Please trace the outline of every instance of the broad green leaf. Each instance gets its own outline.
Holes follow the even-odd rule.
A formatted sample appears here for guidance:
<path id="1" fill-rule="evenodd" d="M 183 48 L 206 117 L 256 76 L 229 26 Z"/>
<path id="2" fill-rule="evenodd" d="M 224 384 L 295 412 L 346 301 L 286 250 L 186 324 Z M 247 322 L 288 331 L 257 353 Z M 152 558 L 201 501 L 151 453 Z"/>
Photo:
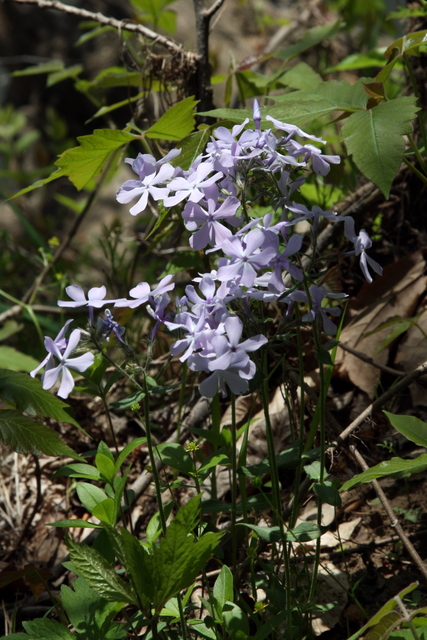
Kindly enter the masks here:
<path id="1" fill-rule="evenodd" d="M 320 483 L 315 483 L 313 486 L 314 491 L 321 501 L 336 507 L 340 506 L 342 501 L 339 492 L 328 480 L 322 484 Z"/>
<path id="2" fill-rule="evenodd" d="M 0 439 L 15 451 L 24 454 L 32 453 L 35 455 L 64 456 L 71 457 L 75 459 L 82 460 L 82 458 L 60 439 L 57 433 L 48 427 L 39 423 L 35 420 L 23 415 L 20 411 L 12 410 L 0 410 Z"/>
<path id="3" fill-rule="evenodd" d="M 322 83 L 322 77 L 316 72 L 315 72 L 311 66 L 304 62 L 299 62 L 299 63 L 286 72 L 280 77 L 280 81 L 284 84 L 295 89 L 310 90 Z"/>
<path id="4" fill-rule="evenodd" d="M 101 478 L 99 471 L 94 466 L 84 463 L 71 463 L 73 464 L 66 465 L 61 468 L 55 473 L 53 477 L 69 477 L 89 479 L 96 480 L 100 480 Z"/>
<path id="5" fill-rule="evenodd" d="M 104 491 L 100 488 L 94 485 L 84 482 L 79 482 L 76 487 L 76 491 L 81 502 L 86 509 L 91 513 L 96 505 L 101 503 L 108 498 Z"/>
<path id="6" fill-rule="evenodd" d="M 117 602 L 130 603 L 138 606 L 137 600 L 129 586 L 118 576 L 114 570 L 99 552 L 85 544 L 78 543 L 68 538 L 67 544 L 74 569 L 77 574 L 85 579 L 88 584 L 92 588 L 102 597 L 110 601 Z"/>
<path id="7" fill-rule="evenodd" d="M 55 164 L 60 169 L 61 175 L 66 175 L 78 190 L 82 189 L 95 177 L 100 174 L 112 154 L 120 148 L 136 138 L 136 136 L 123 131 L 107 129 L 99 129 L 88 135 L 77 137 L 80 146 L 67 150 L 61 154 Z"/>
<path id="8" fill-rule="evenodd" d="M 159 510 L 158 512 L 157 510 L 148 523 L 146 529 L 146 537 L 148 543 L 151 547 L 158 538 L 162 532 L 162 527 Z M 164 511 L 165 519 L 168 519 L 171 513 L 173 505 L 172 501 L 164 505 Z"/>
<path id="9" fill-rule="evenodd" d="M 33 358 L 19 351 L 12 347 L 6 346 L 0 346 L 0 368 L 10 369 L 14 371 L 19 371 L 30 372 L 38 366 L 39 362 Z"/>
<path id="10" fill-rule="evenodd" d="M 102 529 L 102 525 L 98 525 L 93 523 L 91 523 L 85 520 L 75 519 L 69 520 L 63 520 L 53 523 L 47 523 L 47 526 L 52 526 L 58 528 L 91 528 Z"/>
<path id="11" fill-rule="evenodd" d="M 316 523 L 303 522 L 296 527 L 291 531 L 286 532 L 286 540 L 293 542 L 304 542 L 316 539 L 320 537 L 324 532 Z"/>
<path id="12" fill-rule="evenodd" d="M 122 529 L 120 534 L 108 527 L 108 533 L 113 535 L 123 557 L 123 562 L 129 575 L 134 591 L 141 600 L 143 606 L 149 610 L 154 598 L 154 583 L 153 574 L 155 571 L 154 560 L 136 538 L 126 530 Z"/>
<path id="13" fill-rule="evenodd" d="M 145 132 L 145 136 L 152 139 L 156 139 L 172 141 L 178 141 L 184 138 L 194 130 L 195 126 L 195 114 L 194 109 L 198 102 L 194 97 L 188 97 L 170 108 L 165 114 L 161 116 L 157 122 Z"/>
<path id="14" fill-rule="evenodd" d="M 247 614 L 244 613 L 240 607 L 231 601 L 226 603 L 223 608 L 223 616 L 224 626 L 231 640 L 246 640 L 249 636 L 250 632 L 248 618 Z"/>
<path id="15" fill-rule="evenodd" d="M 399 38 L 390 45 L 385 52 L 385 57 L 389 60 L 393 60 L 407 53 L 414 53 L 421 46 L 427 44 L 427 30 L 420 31 L 414 32 L 405 35 Z"/>
<path id="16" fill-rule="evenodd" d="M 49 620 L 46 618 L 39 618 L 30 622 L 23 622 L 22 625 L 32 640 L 75 640 L 75 636 L 66 626 L 55 620 Z"/>
<path id="17" fill-rule="evenodd" d="M 398 473 L 407 474 L 423 472 L 427 467 L 427 454 L 423 454 L 412 460 L 406 460 L 396 457 L 395 457 L 388 461 L 384 461 L 373 467 L 355 476 L 343 484 L 339 491 L 345 491 L 354 487 L 362 483 L 369 482 L 375 479 Z"/>
<path id="18" fill-rule="evenodd" d="M 268 542 L 278 542 L 281 538 L 281 534 L 279 526 L 273 527 L 265 527 L 251 524 L 247 523 L 238 523 L 249 528 L 255 532 L 260 538 Z"/>
<path id="19" fill-rule="evenodd" d="M 393 427 L 407 438 L 416 444 L 423 447 L 427 447 L 427 423 L 413 416 L 399 415 L 393 414 L 383 410 L 383 412 L 389 420 Z"/>
<path id="20" fill-rule="evenodd" d="M 95 463 L 97 468 L 100 473 L 108 482 L 112 483 L 115 476 L 115 463 L 108 457 L 103 453 L 97 452 L 95 459 Z"/>
<path id="21" fill-rule="evenodd" d="M 189 620 L 189 624 L 194 627 L 197 633 L 203 637 L 209 640 L 217 640 L 217 635 L 214 629 L 206 627 L 206 624 L 199 620 Z M 18 637 L 16 640 L 20 640 Z M 28 640 L 28 638 L 25 639 Z"/>
<path id="22" fill-rule="evenodd" d="M 190 455 L 182 445 L 178 443 L 163 443 L 156 446 L 154 450 L 156 457 L 160 459 L 165 464 L 176 470 L 186 473 L 192 473 L 194 470 L 194 464 Z"/>
<path id="23" fill-rule="evenodd" d="M 374 67 L 382 67 L 384 64 L 384 50 L 376 49 L 367 53 L 360 53 L 352 54 L 348 56 L 338 64 L 328 68 L 326 71 L 328 73 L 337 71 L 341 71 L 358 69 L 362 69 Z"/>
<path id="24" fill-rule="evenodd" d="M 75 636 L 69 630 L 66 626 L 54 620 L 50 620 L 45 618 L 42 618 L 22 623 L 29 636 L 34 640 L 75 640 Z"/>
<path id="25" fill-rule="evenodd" d="M 205 479 L 211 469 L 216 467 L 219 465 L 230 465 L 231 463 L 229 457 L 223 453 L 216 452 L 203 461 L 203 463 L 197 471 L 198 475 L 203 479 Z"/>
<path id="26" fill-rule="evenodd" d="M 412 132 L 411 122 L 419 108 L 415 105 L 416 97 L 403 96 L 389 101 L 380 103 L 372 109 L 352 114 L 342 128 L 342 133 L 348 152 L 361 172 L 382 190 L 385 196 L 388 197 L 393 180 L 402 162 L 405 143 L 402 136 Z"/>
<path id="27" fill-rule="evenodd" d="M 40 381 L 25 374 L 5 369 L 0 369 L 0 398 L 7 402 L 15 405 L 18 410 L 29 413 L 37 412 L 43 416 L 52 418 L 60 422 L 70 423 L 80 428 L 78 424 L 70 414 L 71 409 L 67 404 L 51 394 L 50 392 L 43 389 Z"/>
<path id="28" fill-rule="evenodd" d="M 24 325 L 20 324 L 13 320 L 9 320 L 11 321 L 6 321 L 0 329 L 0 342 L 6 340 L 13 335 L 21 331 Z"/>
<path id="29" fill-rule="evenodd" d="M 141 437 L 135 439 L 126 445 L 120 453 L 117 458 L 115 464 L 115 475 L 119 471 L 125 459 L 137 448 L 142 445 L 146 443 L 146 437 Z"/>
<path id="30" fill-rule="evenodd" d="M 182 140 L 179 145 L 182 149 L 181 154 L 171 163 L 175 166 L 180 166 L 187 171 L 195 159 L 203 152 L 212 133 L 212 127 L 208 127 L 192 133 L 191 133 Z"/>
<path id="31" fill-rule="evenodd" d="M 115 506 L 114 500 L 112 498 L 108 498 L 103 501 L 95 505 L 92 510 L 92 515 L 100 520 L 101 522 L 115 526 L 117 517 L 117 512 Z"/>
<path id="32" fill-rule="evenodd" d="M 332 24 L 317 26 L 307 30 L 302 39 L 295 44 L 288 47 L 287 48 L 276 53 L 275 56 L 281 59 L 287 60 L 300 54 L 313 46 L 322 42 L 327 39 L 332 37 L 343 28 L 343 21 L 339 20 Z"/>
<path id="33" fill-rule="evenodd" d="M 65 585 L 61 585 L 61 602 L 73 627 L 78 633 L 80 638 L 87 640 L 101 640 L 109 637 L 104 629 L 104 624 L 109 622 L 118 612 L 122 607 L 121 603 L 116 604 L 108 602 L 100 597 L 87 583 L 83 578 L 79 577 L 72 583 L 72 588 Z"/>
<path id="34" fill-rule="evenodd" d="M 233 601 L 234 597 L 233 575 L 231 571 L 227 565 L 223 565 L 219 574 L 214 584 L 213 591 L 213 595 L 221 611 L 223 607 L 227 601 Z"/>

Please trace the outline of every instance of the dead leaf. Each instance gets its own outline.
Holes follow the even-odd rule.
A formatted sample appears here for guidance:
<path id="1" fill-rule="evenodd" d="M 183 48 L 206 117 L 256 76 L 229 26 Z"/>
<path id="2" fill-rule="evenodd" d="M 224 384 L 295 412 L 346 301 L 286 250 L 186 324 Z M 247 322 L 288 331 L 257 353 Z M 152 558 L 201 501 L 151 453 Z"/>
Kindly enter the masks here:
<path id="1" fill-rule="evenodd" d="M 426 287 L 425 262 L 421 252 L 416 252 L 410 256 L 386 268 L 382 277 L 375 280 L 371 285 L 365 284 L 354 302 L 350 304 L 348 310 L 351 320 L 341 333 L 340 339 L 342 343 L 371 357 L 382 343 L 389 332 L 389 327 L 367 336 L 366 335 L 390 318 L 396 316 L 403 318 L 411 317 L 414 313 L 420 296 Z M 366 393 L 372 399 L 381 374 L 379 369 L 351 354 L 339 348 L 336 360 L 338 374 L 347 377 L 355 385 Z M 381 364 L 386 364 L 389 356 L 389 350 L 385 348 L 373 358 Z"/>
<path id="2" fill-rule="evenodd" d="M 395 361 L 404 371 L 408 373 L 427 361 L 427 307 L 425 312 L 420 316 L 416 324 L 412 325 L 408 330 L 404 338 L 398 348 Z M 412 383 L 409 388 L 412 400 L 414 406 L 421 405 L 427 405 L 427 393 L 425 388 L 418 383 Z"/>

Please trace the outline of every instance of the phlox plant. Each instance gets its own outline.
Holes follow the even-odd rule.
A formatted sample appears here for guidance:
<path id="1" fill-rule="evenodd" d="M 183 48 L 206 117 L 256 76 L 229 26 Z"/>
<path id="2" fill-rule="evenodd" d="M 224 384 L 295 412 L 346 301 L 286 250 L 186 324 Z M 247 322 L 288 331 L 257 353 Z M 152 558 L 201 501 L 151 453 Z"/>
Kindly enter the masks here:
<path id="1" fill-rule="evenodd" d="M 268 116 L 262 123 L 259 105 L 254 101 L 253 118 L 231 128 L 218 125 L 204 150 L 186 170 L 179 166 L 180 149 L 171 151 L 160 160 L 145 152 L 126 160 L 135 176 L 122 184 L 117 193 L 118 202 L 130 206 L 130 214 L 135 217 L 146 210 L 150 198 L 165 212 L 181 215 L 191 249 L 202 254 L 210 270 L 197 274 L 182 292 L 167 270 L 155 287 L 145 282 L 136 283 L 123 298 L 107 299 L 107 289 L 97 283 L 86 293 L 77 284 L 66 287 L 68 299 L 57 302 L 64 309 L 88 308 L 88 324 L 66 335 L 72 322 L 69 318 L 55 339 L 45 337 L 46 359 L 30 374 L 34 377 L 43 367 L 42 388 L 51 390 L 61 380 L 57 394 L 65 400 L 73 390 L 75 379 L 70 371 L 81 373 L 87 379 L 86 390 L 93 388 L 105 403 L 111 382 L 104 379 L 106 368 L 98 364 L 103 360 L 125 377 L 132 393 L 127 407 L 138 415 L 144 425 L 160 513 L 147 530 L 147 541 L 141 545 L 129 531 L 117 527 L 120 518 L 125 525 L 130 502 L 118 473 L 125 456 L 114 457 L 104 445 L 98 450 L 95 466 L 90 469 L 69 465 L 66 475 L 106 482 L 106 489 L 91 508 L 113 551 L 112 557 L 85 550 L 85 559 L 116 580 L 113 590 L 101 589 L 85 565 L 77 544 L 69 542 L 74 571 L 85 579 L 98 595 L 108 600 L 132 605 L 141 612 L 128 619 L 131 631 L 147 626 L 146 637 L 223 637 L 223 629 L 232 638 L 276 636 L 258 601 L 254 550 L 258 541 L 274 545 L 277 562 L 266 582 L 279 634 L 288 638 L 296 637 L 290 559 L 291 546 L 311 537 L 319 539 L 322 529 L 320 520 L 311 530 L 295 527 L 298 505 L 296 501 L 289 523 L 284 523 L 278 465 L 282 464 L 275 448 L 269 414 L 270 381 L 283 360 L 286 341 L 295 339 L 301 347 L 301 327 L 311 326 L 320 373 L 319 420 L 314 421 L 306 441 L 302 419 L 299 439 L 293 447 L 299 481 L 309 455 L 320 459 L 317 481 L 319 499 L 336 498 L 336 489 L 326 480 L 324 407 L 327 383 L 323 366 L 332 364 L 330 351 L 335 345 L 336 324 L 332 319 L 342 312 L 336 301 L 346 298 L 345 292 L 331 291 L 328 281 L 330 262 L 337 259 L 338 251 L 324 257 L 316 254 L 316 239 L 323 224 L 343 225 L 343 233 L 352 245 L 340 258 L 357 255 L 364 278 L 371 283 L 373 273 L 382 274 L 381 266 L 367 254 L 372 244 L 365 230 L 356 233 L 354 219 L 302 203 L 299 190 L 312 171 L 322 179 L 341 158 L 323 153 L 324 140 Z M 185 384 L 189 376 L 199 383 L 198 391 L 217 407 L 220 396 L 232 402 L 230 440 L 218 433 L 210 440 L 215 446 L 213 459 L 205 460 L 197 455 L 198 444 L 155 447 L 151 433 L 149 394 L 162 392 L 159 383 L 148 374 L 153 345 L 161 331 L 171 336 L 170 356 L 182 364 Z M 267 491 L 271 515 L 271 527 L 255 526 L 245 505 L 239 518 L 238 485 L 244 502 L 245 483 L 237 480 L 238 464 L 245 469 L 246 461 L 237 450 L 236 395 L 259 393 L 264 407 L 271 491 Z M 215 465 L 222 463 L 231 468 L 231 571 L 218 548 L 223 533 L 208 531 L 200 515 L 202 493 L 209 490 L 215 498 Z M 198 498 L 182 508 L 167 527 L 168 510 L 163 505 L 156 457 L 193 479 Z M 223 562 L 222 569 L 203 606 L 208 616 L 204 622 L 194 616 L 189 596 L 196 577 L 213 554 Z M 142 306 L 153 320 L 145 355 L 132 347 L 114 309 L 129 308 L 135 321 L 142 316 Z M 238 524 L 244 525 L 251 573 L 251 594 L 257 605 L 249 612 L 238 596 Z M 305 602 L 314 602 L 320 548 L 318 544 Z M 161 621 L 172 610 L 180 630 L 170 636 Z M 128 572 L 129 584 L 118 579 L 111 566 L 116 557 Z M 171 561 L 167 549 L 179 540 L 183 556 Z M 160 576 L 176 570 L 182 564 L 178 578 L 166 587 Z M 282 588 L 284 601 L 274 604 L 272 590 Z M 272 308 L 280 309 L 280 320 L 274 322 L 269 316 Z M 259 487 L 260 477 L 246 469 L 247 473 Z M 316 437 L 319 447 L 313 455 L 309 451 Z M 148 577 L 146 584 L 137 577 L 138 570 Z M 304 373 L 300 348 L 301 380 Z M 211 475 L 211 489 L 205 482 Z"/>

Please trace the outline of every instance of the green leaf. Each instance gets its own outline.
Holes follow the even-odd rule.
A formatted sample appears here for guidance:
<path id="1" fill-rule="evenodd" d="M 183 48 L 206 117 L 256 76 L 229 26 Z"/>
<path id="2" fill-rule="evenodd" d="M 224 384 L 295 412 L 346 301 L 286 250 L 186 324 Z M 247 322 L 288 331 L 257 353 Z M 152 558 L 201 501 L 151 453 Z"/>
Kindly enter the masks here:
<path id="1" fill-rule="evenodd" d="M 427 454 L 423 454 L 412 460 L 406 460 L 396 457 L 395 457 L 388 461 L 384 461 L 373 467 L 355 476 L 343 484 L 339 491 L 345 491 L 354 487 L 362 483 L 369 482 L 375 479 L 398 473 L 407 474 L 423 472 L 427 467 Z"/>
<path id="2" fill-rule="evenodd" d="M 393 180 L 402 162 L 405 143 L 402 136 L 411 133 L 412 129 L 411 121 L 415 116 L 419 108 L 415 105 L 416 97 L 403 96 L 389 101 L 380 103 L 372 109 L 352 114 L 342 128 L 342 133 L 348 152 L 361 172 L 382 190 L 385 196 L 388 197 Z"/>
<path id="3" fill-rule="evenodd" d="M 101 479 L 100 472 L 93 466 L 88 464 L 82 463 L 71 463 L 73 464 L 66 465 L 61 468 L 55 473 L 53 477 L 70 477 L 97 480 L 99 481 Z"/>
<path id="4" fill-rule="evenodd" d="M 87 640 L 100 640 L 117 637 L 108 635 L 111 621 L 122 608 L 122 603 L 110 603 L 100 597 L 87 583 L 83 578 L 79 577 L 72 583 L 72 588 L 64 585 L 61 586 L 61 602 L 72 625 L 82 639 Z"/>
<path id="5" fill-rule="evenodd" d="M 365 640 L 387 640 L 392 630 L 396 628 L 403 620 L 403 619 L 396 611 L 392 611 L 384 616 L 383 617 L 378 624 L 371 628 L 365 636 Z"/>
<path id="6" fill-rule="evenodd" d="M 249 637 L 250 631 L 249 626 L 248 617 L 238 605 L 231 601 L 226 603 L 223 608 L 223 616 L 224 626 L 231 640 L 245 640 Z"/>
<path id="7" fill-rule="evenodd" d="M 55 72 L 60 71 L 64 68 L 64 63 L 60 60 L 52 60 L 47 62 L 32 66 L 22 70 L 14 71 L 12 75 L 16 77 L 35 75 L 46 73 L 51 73 Z"/>
<path id="8" fill-rule="evenodd" d="M 106 524 L 115 525 L 117 520 L 117 513 L 114 500 L 111 498 L 107 498 L 103 501 L 95 505 L 92 510 L 92 515 L 97 518 L 102 522 Z"/>
<path id="9" fill-rule="evenodd" d="M 111 528 L 108 528 L 108 534 L 114 536 L 115 543 L 119 548 L 121 554 L 134 590 L 140 599 L 144 607 L 149 610 L 154 598 L 154 580 L 153 576 L 156 571 L 153 558 L 133 535 L 123 528 L 119 534 Z"/>
<path id="10" fill-rule="evenodd" d="M 336 507 L 340 506 L 342 501 L 339 493 L 337 489 L 333 486 L 331 482 L 326 481 L 322 484 L 318 483 L 313 484 L 313 489 L 316 494 L 322 502 L 329 504 Z"/>
<path id="11" fill-rule="evenodd" d="M 52 526 L 58 528 L 91 528 L 102 529 L 102 525 L 98 525 L 93 523 L 91 523 L 85 520 L 75 519 L 69 520 L 63 520 L 53 523 L 47 523 L 47 526 Z"/>
<path id="12" fill-rule="evenodd" d="M 99 472 L 108 482 L 112 483 L 116 474 L 115 469 L 115 465 L 114 461 L 103 453 L 97 452 L 95 459 L 95 463 L 97 468 Z"/>
<path id="13" fill-rule="evenodd" d="M 76 487 L 76 491 L 81 502 L 86 509 L 87 509 L 91 514 L 96 505 L 101 503 L 108 498 L 103 490 L 96 486 L 85 482 L 79 482 Z"/>
<path id="14" fill-rule="evenodd" d="M 126 458 L 137 448 L 142 445 L 146 443 L 146 437 L 140 437 L 136 438 L 125 446 L 118 456 L 115 463 L 115 473 L 116 475 Z"/>
<path id="15" fill-rule="evenodd" d="M 84 578 L 91 588 L 102 597 L 110 601 L 117 602 L 130 603 L 138 606 L 138 601 L 129 586 L 122 580 L 99 552 L 85 544 L 78 543 L 68 538 L 67 545 L 75 572 L 79 575 Z"/>
<path id="16" fill-rule="evenodd" d="M 113 153 L 137 137 L 124 131 L 105 129 L 99 129 L 88 135 L 77 137 L 80 146 L 67 150 L 61 154 L 55 164 L 60 170 L 60 175 L 66 175 L 78 190 L 82 189 L 95 177 L 100 173 Z"/>
<path id="17" fill-rule="evenodd" d="M 327 39 L 332 37 L 343 28 L 343 22 L 340 20 L 332 24 L 317 26 L 307 30 L 302 39 L 295 44 L 290 46 L 283 50 L 282 50 L 275 54 L 275 57 L 286 60 L 295 57 L 313 46 L 322 42 Z"/>
<path id="18" fill-rule="evenodd" d="M 281 540 L 281 535 L 280 528 L 276 526 L 277 527 L 264 527 L 247 523 L 239 523 L 240 525 L 245 526 L 249 528 L 255 532 L 260 538 L 268 542 L 276 542 Z"/>
<path id="19" fill-rule="evenodd" d="M 178 165 L 187 171 L 193 162 L 204 150 L 208 141 L 209 141 L 212 131 L 212 127 L 208 127 L 195 132 L 187 136 L 179 143 L 182 150 L 180 155 L 171 163 L 177 166 Z"/>
<path id="20" fill-rule="evenodd" d="M 45 618 L 42 618 L 22 623 L 24 628 L 33 640 L 75 640 L 75 636 L 69 631 L 67 627 L 54 620 L 50 620 Z"/>
<path id="21" fill-rule="evenodd" d="M 18 410 L 29 413 L 38 413 L 45 417 L 49 417 L 60 422 L 70 423 L 79 428 L 78 424 L 70 414 L 71 409 L 67 404 L 51 394 L 50 392 L 43 389 L 40 381 L 29 376 L 23 373 L 16 372 L 6 369 L 0 369 L 0 398 L 7 402 L 15 405 Z"/>
<path id="22" fill-rule="evenodd" d="M 413 416 L 399 415 L 393 414 L 386 411 L 382 411 L 387 417 L 394 428 L 407 438 L 416 444 L 423 447 L 427 447 L 427 423 Z"/>
<path id="23" fill-rule="evenodd" d="M 184 473 L 190 473 L 194 472 L 194 464 L 191 457 L 184 447 L 184 446 L 178 443 L 163 443 L 156 446 L 154 450 L 156 457 L 160 459 L 164 464 Z"/>
<path id="24" fill-rule="evenodd" d="M 22 371 L 29 372 L 38 366 L 39 362 L 33 358 L 19 351 L 12 347 L 6 346 L 0 346 L 0 367 L 10 369 L 14 371 Z"/>
<path id="25" fill-rule="evenodd" d="M 157 510 L 148 523 L 146 527 L 146 534 L 147 542 L 151 547 L 158 538 L 162 532 L 162 525 L 160 517 L 160 512 Z M 165 519 L 168 519 L 171 513 L 173 505 L 172 501 L 164 505 L 164 511 Z"/>
<path id="26" fill-rule="evenodd" d="M 75 459 L 82 460 L 82 458 L 60 439 L 57 433 L 48 427 L 22 415 L 20 411 L 12 410 L 0 410 L 0 439 L 18 453 L 27 454 L 32 453 L 35 455 L 64 456 L 71 457 Z"/>
<path id="27" fill-rule="evenodd" d="M 349 70 L 370 68 L 373 67 L 382 67 L 384 64 L 384 54 L 382 50 L 374 50 L 367 53 L 360 53 L 352 54 L 348 56 L 338 64 L 328 68 L 325 73 Z"/>
<path id="28" fill-rule="evenodd" d="M 77 63 L 76 65 L 53 72 L 48 75 L 47 82 L 47 87 L 50 87 L 64 80 L 69 79 L 73 79 L 77 77 L 83 70 L 83 66 Z"/>
<path id="29" fill-rule="evenodd" d="M 233 575 L 231 571 L 227 565 L 223 565 L 219 574 L 214 584 L 213 591 L 213 595 L 221 611 L 223 607 L 227 601 L 233 601 L 234 597 Z"/>
<path id="30" fill-rule="evenodd" d="M 157 122 L 145 132 L 145 136 L 152 139 L 156 139 L 172 141 L 178 141 L 184 138 L 194 130 L 195 126 L 195 115 L 194 110 L 198 102 L 194 97 L 188 97 L 170 108 L 165 114 L 161 116 Z"/>
<path id="31" fill-rule="evenodd" d="M 300 62 L 280 76 L 280 81 L 284 84 L 295 89 L 310 90 L 322 82 L 322 77 L 316 72 L 306 62 Z"/>
<path id="32" fill-rule="evenodd" d="M 320 537 L 324 532 L 316 523 L 303 522 L 296 527 L 291 531 L 286 532 L 286 540 L 293 542 L 304 542 L 316 539 Z"/>

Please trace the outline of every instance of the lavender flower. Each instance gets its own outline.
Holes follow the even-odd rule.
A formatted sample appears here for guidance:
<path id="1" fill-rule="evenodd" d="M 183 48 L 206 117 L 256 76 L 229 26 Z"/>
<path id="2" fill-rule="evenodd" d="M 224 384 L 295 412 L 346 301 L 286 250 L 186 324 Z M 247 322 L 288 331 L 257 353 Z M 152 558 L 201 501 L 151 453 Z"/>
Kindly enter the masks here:
<path id="1" fill-rule="evenodd" d="M 354 245 L 355 249 L 346 253 L 345 255 L 360 255 L 360 266 L 365 278 L 369 284 L 372 282 L 372 277 L 368 269 L 368 264 L 378 275 L 382 275 L 382 267 L 374 260 L 366 254 L 366 250 L 372 247 L 372 242 L 366 231 L 362 229 L 358 236 L 355 233 L 355 224 L 353 218 L 349 217 L 345 217 L 345 235 Z"/>
<path id="2" fill-rule="evenodd" d="M 212 198 L 207 199 L 207 210 L 197 203 L 188 202 L 182 214 L 185 226 L 189 232 L 197 231 L 190 237 L 190 245 L 193 249 L 198 250 L 205 248 L 209 243 L 211 246 L 220 245 L 224 239 L 232 235 L 230 230 L 218 221 L 226 219 L 229 224 L 236 226 L 241 222 L 235 215 L 240 205 L 239 199 L 232 197 L 227 197 L 223 203 L 218 206 L 218 202 Z"/>
<path id="3" fill-rule="evenodd" d="M 45 337 L 45 348 L 49 352 L 47 365 L 41 379 L 42 383 L 43 389 L 47 390 L 53 387 L 59 378 L 61 378 L 61 383 L 57 395 L 65 400 L 74 387 L 74 379 L 69 369 L 83 372 L 93 364 L 94 360 L 94 355 L 89 352 L 74 358 L 69 357 L 76 348 L 81 339 L 81 333 L 78 329 L 74 329 L 71 334 L 67 345 L 63 351 L 60 347 L 62 343 L 57 341 L 58 337 L 54 340 L 49 337 Z M 34 376 L 40 367 L 30 373 Z M 58 363 L 55 367 L 54 358 L 58 359 Z"/>
<path id="4" fill-rule="evenodd" d="M 141 180 L 127 180 L 117 192 L 116 199 L 121 203 L 128 203 L 138 197 L 138 202 L 130 209 L 130 213 L 135 216 L 146 209 L 149 195 L 156 201 L 167 198 L 170 189 L 164 184 L 171 179 L 175 172 L 174 167 L 167 163 L 161 165 L 157 174 L 155 170 L 148 173 L 146 168 L 141 170 L 143 177 Z"/>
<path id="5" fill-rule="evenodd" d="M 118 300 L 105 300 L 106 290 L 105 286 L 98 287 L 94 287 L 89 290 L 87 300 L 83 288 L 77 285 L 71 285 L 65 288 L 67 295 L 73 300 L 69 301 L 62 301 L 60 300 L 56 303 L 61 307 L 67 307 L 74 308 L 82 306 L 88 306 L 90 322 L 92 325 L 94 320 L 93 316 L 94 314 L 93 309 L 102 307 L 106 304 L 116 303 Z"/>

